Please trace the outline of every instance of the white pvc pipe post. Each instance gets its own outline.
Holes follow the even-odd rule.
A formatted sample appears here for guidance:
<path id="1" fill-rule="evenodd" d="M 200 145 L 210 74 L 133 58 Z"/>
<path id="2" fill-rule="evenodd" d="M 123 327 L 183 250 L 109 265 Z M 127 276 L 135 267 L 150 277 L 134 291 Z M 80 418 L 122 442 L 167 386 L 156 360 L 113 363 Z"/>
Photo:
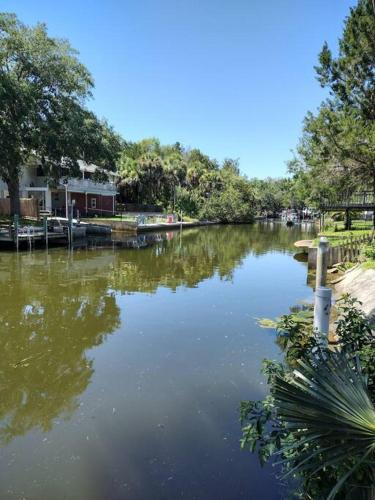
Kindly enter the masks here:
<path id="1" fill-rule="evenodd" d="M 67 214 L 68 221 L 67 219 L 68 240 L 68 245 L 70 249 L 72 245 L 72 238 L 73 240 L 72 233 L 73 233 L 72 228 L 72 213 L 71 206 L 69 203 Z"/>
<path id="2" fill-rule="evenodd" d="M 66 179 L 65 188 L 65 206 L 66 204 L 65 215 L 66 219 L 68 219 L 68 186 L 67 181 Z"/>
<path id="3" fill-rule="evenodd" d="M 332 291 L 330 288 L 321 286 L 316 288 L 315 295 L 314 320 L 314 331 L 318 331 L 319 333 L 328 334 L 329 330 L 330 315 L 331 307 Z"/>
<path id="4" fill-rule="evenodd" d="M 326 279 L 328 263 L 328 256 L 329 244 L 327 238 L 321 236 L 319 243 L 317 251 L 316 272 L 316 288 L 321 287 L 326 285 Z"/>
<path id="5" fill-rule="evenodd" d="M 16 249 L 18 253 L 19 247 L 19 218 L 18 214 L 15 214 L 14 217 L 15 238 L 16 242 Z"/>
<path id="6" fill-rule="evenodd" d="M 43 220 L 44 231 L 45 237 L 46 248 L 48 251 L 48 222 L 47 217 L 48 216 L 44 215 Z"/>

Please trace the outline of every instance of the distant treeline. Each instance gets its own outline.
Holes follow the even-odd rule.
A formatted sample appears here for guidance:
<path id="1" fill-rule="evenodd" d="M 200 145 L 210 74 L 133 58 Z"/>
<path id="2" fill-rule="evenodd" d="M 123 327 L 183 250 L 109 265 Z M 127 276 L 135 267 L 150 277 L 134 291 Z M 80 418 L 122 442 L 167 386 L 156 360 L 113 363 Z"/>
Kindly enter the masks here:
<path id="1" fill-rule="evenodd" d="M 275 215 L 286 207 L 302 208 L 304 204 L 303 199 L 298 197 L 294 179 L 249 179 L 240 173 L 238 160 L 226 159 L 220 163 L 206 155 L 198 149 L 186 149 L 178 142 L 172 145 L 161 145 L 158 139 L 150 138 L 134 143 L 129 142 L 124 144 L 118 164 L 120 194 L 122 201 L 129 203 L 160 205 L 166 210 L 179 212 L 202 219 L 218 220 L 228 222 L 252 220 L 255 214 Z"/>

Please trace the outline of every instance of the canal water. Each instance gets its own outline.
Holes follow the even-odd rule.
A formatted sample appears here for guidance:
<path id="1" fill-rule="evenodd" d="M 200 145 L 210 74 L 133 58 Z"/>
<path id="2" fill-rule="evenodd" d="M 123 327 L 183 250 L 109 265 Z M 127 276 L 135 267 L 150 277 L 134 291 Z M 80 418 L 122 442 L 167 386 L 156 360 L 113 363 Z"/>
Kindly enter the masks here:
<path id="1" fill-rule="evenodd" d="M 280 499 L 283 495 L 272 467 L 260 467 L 256 457 L 240 449 L 239 403 L 243 399 L 262 399 L 268 388 L 260 371 L 262 358 L 279 358 L 274 332 L 258 327 L 256 318 L 280 316 L 298 302 L 311 299 L 313 293 L 306 283 L 306 264 L 294 257 L 293 242 L 309 236 L 307 226 L 286 227 L 280 223 L 260 223 L 255 225 L 217 226 L 146 235 L 125 241 L 101 242 L 68 252 L 65 248 L 0 254 L 0 498 L 36 500 L 171 499 Z"/>

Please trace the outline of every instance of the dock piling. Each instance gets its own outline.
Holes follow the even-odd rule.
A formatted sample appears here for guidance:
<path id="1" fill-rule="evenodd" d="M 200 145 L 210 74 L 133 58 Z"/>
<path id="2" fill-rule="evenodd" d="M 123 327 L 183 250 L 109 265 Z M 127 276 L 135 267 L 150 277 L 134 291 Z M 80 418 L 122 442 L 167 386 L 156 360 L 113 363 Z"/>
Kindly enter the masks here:
<path id="1" fill-rule="evenodd" d="M 16 249 L 18 253 L 19 247 L 19 239 L 18 235 L 19 229 L 19 218 L 18 214 L 15 214 L 14 217 L 14 236 L 16 244 Z"/>
<path id="2" fill-rule="evenodd" d="M 43 220 L 43 224 L 45 239 L 46 246 L 46 250 L 48 250 L 48 224 L 47 217 L 48 216 L 44 215 Z"/>
<path id="3" fill-rule="evenodd" d="M 69 248 L 71 248 L 73 244 L 73 204 L 69 204 L 67 212 L 68 212 L 68 225 L 67 229 L 68 233 L 68 244 Z"/>

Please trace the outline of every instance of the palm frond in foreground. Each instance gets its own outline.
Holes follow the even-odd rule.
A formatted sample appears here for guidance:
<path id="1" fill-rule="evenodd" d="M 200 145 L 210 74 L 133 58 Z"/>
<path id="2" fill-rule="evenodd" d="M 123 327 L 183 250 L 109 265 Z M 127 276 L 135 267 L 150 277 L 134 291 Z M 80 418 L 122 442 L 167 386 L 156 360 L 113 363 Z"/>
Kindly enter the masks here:
<path id="1" fill-rule="evenodd" d="M 375 409 L 370 399 L 365 380 L 361 372 L 358 359 L 345 352 L 326 352 L 317 355 L 313 367 L 299 359 L 298 367 L 289 381 L 277 376 L 273 393 L 278 416 L 284 424 L 298 439 L 288 447 L 284 447 L 281 452 L 285 458 L 284 463 L 288 469 L 287 474 L 301 473 L 313 476 L 329 467 L 336 468 L 339 479 L 327 498 L 333 499 L 344 484 L 352 484 L 352 489 L 356 491 L 356 495 L 369 498 L 375 498 L 374 480 L 375 476 Z M 356 479 L 361 476 L 360 488 Z"/>

